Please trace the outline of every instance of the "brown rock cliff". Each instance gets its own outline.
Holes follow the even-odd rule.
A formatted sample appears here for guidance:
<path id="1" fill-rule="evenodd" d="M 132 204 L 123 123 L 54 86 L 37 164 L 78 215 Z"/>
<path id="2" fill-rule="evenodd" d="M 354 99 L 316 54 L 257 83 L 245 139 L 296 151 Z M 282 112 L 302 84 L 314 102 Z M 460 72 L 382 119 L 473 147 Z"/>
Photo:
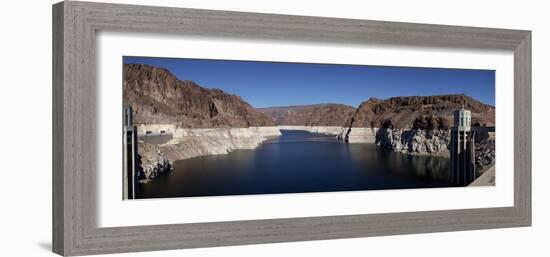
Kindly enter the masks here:
<path id="1" fill-rule="evenodd" d="M 267 116 L 259 112 L 238 96 L 230 94 L 218 89 L 210 89 L 204 88 L 191 81 L 179 80 L 166 69 L 140 64 L 125 64 L 124 69 L 123 94 L 124 102 L 130 105 L 134 110 L 134 123 L 139 124 L 170 123 L 175 123 L 182 127 L 195 128 L 234 127 L 265 126 L 275 126 L 274 122 Z"/>

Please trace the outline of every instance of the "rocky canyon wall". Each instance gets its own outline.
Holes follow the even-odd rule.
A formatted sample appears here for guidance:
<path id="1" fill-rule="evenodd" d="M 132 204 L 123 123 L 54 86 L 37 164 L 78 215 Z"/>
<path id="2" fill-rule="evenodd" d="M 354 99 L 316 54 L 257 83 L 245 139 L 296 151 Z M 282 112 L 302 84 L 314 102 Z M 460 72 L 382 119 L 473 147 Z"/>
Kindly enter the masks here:
<path id="1" fill-rule="evenodd" d="M 452 121 L 453 112 L 463 106 L 472 112 L 472 126 L 494 126 L 495 120 L 495 107 L 485 104 L 465 95 L 436 95 L 434 96 L 416 96 L 394 97 L 383 99 L 372 98 L 360 104 L 353 114 L 349 116 L 343 126 L 347 128 L 346 132 L 339 137 L 344 141 L 350 143 L 375 143 L 381 147 L 395 151 L 410 154 L 422 154 L 444 156 L 449 156 L 450 132 Z M 494 158 L 494 140 L 480 144 L 479 152 L 486 152 L 485 156 L 480 158 L 480 163 L 487 162 Z"/>
<path id="2" fill-rule="evenodd" d="M 337 137 L 342 141 L 348 143 L 375 143 L 376 135 L 378 128 L 360 127 L 342 127 L 342 133 Z"/>

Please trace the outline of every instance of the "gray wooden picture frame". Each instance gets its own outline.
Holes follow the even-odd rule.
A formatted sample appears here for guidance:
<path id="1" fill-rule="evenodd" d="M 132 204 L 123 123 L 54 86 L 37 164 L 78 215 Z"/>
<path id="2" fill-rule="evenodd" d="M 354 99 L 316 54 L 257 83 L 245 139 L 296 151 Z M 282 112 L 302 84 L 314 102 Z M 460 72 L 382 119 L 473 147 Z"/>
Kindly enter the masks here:
<path id="1" fill-rule="evenodd" d="M 530 31 L 343 19 L 158 7 L 67 1 L 53 5 L 53 252 L 63 255 L 79 255 L 252 244 L 420 233 L 527 226 L 531 226 L 531 35 Z M 335 216 L 181 224 L 101 228 L 96 226 L 96 158 L 98 150 L 96 146 L 96 33 L 102 30 L 128 32 L 170 33 L 185 35 L 250 39 L 361 44 L 374 44 L 514 51 L 514 206 L 508 207 Z"/>

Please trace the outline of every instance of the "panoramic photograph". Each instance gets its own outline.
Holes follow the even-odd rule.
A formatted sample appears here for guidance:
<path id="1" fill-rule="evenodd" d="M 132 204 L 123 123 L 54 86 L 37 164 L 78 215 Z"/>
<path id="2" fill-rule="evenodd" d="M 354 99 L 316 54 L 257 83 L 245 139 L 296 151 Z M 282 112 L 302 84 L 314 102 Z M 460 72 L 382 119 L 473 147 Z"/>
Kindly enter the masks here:
<path id="1" fill-rule="evenodd" d="M 437 188 L 452 187 L 495 186 L 495 70 L 486 70 L 276 62 L 124 56 L 123 61 L 123 150 L 123 199 L 140 199 L 329 192 Z"/>

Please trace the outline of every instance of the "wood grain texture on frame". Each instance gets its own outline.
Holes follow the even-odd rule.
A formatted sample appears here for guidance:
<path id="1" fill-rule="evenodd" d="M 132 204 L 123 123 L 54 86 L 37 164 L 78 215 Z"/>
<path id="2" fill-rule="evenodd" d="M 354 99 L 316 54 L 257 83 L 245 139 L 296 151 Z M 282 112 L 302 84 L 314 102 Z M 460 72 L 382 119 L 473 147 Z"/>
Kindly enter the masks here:
<path id="1" fill-rule="evenodd" d="M 62 255 L 80 255 L 264 243 L 451 231 L 527 226 L 531 226 L 531 35 L 530 31 L 343 19 L 174 8 L 66 1 L 53 6 L 53 180 L 53 251 Z M 95 37 L 98 30 L 129 32 L 169 33 L 183 35 L 305 42 L 322 42 L 356 44 L 375 44 L 491 50 L 506 50 L 514 52 L 514 116 L 515 150 L 514 181 L 514 206 L 510 207 L 376 214 L 257 220 L 103 228 L 96 226 L 96 167 L 96 126 L 97 114 Z"/>

